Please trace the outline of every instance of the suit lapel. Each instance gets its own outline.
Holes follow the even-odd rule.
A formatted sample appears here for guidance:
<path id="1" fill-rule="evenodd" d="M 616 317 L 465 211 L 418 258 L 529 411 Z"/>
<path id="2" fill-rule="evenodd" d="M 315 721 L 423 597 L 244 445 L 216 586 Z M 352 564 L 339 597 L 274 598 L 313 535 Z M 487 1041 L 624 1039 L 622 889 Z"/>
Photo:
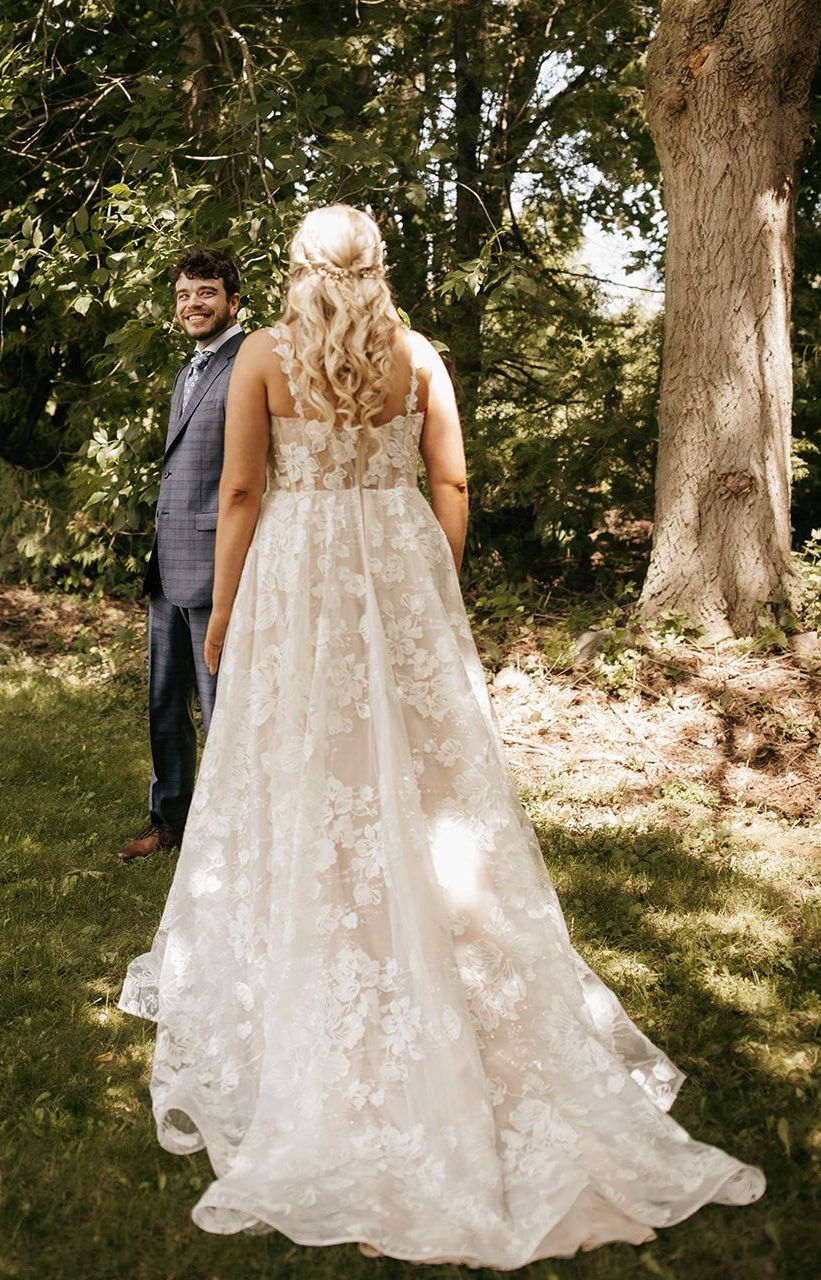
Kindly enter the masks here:
<path id="1" fill-rule="evenodd" d="M 174 381 L 169 419 L 170 426 L 169 437 L 175 428 L 180 416 L 184 387 L 190 365 L 187 363 L 177 374 Z"/>
<path id="2" fill-rule="evenodd" d="M 172 398 L 171 421 L 166 443 L 165 454 L 169 452 L 179 438 L 205 394 L 227 362 L 235 353 L 245 334 L 238 334 L 223 345 L 211 358 L 193 390 L 183 411 L 182 406 L 183 391 L 188 374 L 189 365 L 184 366 L 177 378 Z"/>

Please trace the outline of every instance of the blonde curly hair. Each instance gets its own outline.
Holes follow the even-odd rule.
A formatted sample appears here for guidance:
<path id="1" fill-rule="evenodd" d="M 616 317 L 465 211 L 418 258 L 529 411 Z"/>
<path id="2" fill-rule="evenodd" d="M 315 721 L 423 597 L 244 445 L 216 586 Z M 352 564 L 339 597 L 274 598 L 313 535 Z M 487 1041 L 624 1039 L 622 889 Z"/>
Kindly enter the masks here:
<path id="1" fill-rule="evenodd" d="M 392 300 L 384 269 L 384 247 L 377 224 L 368 214 L 342 203 L 313 210 L 304 217 L 290 245 L 290 281 L 282 321 L 291 328 L 294 349 L 298 353 L 297 390 L 304 403 L 323 421 L 334 421 L 341 427 L 365 426 L 375 421 L 383 406 L 392 369 L 396 332 L 402 323 Z"/>

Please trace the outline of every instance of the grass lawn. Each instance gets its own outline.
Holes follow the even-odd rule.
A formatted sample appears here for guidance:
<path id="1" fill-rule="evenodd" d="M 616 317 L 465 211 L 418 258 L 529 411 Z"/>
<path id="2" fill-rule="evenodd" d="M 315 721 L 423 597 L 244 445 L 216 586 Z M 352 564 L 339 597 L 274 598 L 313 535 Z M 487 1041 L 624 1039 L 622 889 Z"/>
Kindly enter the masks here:
<path id="1" fill-rule="evenodd" d="M 3 1175 L 0 1274 L 25 1280 L 263 1280 L 420 1274 L 407 1263 L 363 1260 L 353 1246 L 304 1250 L 281 1236 L 215 1238 L 193 1228 L 189 1210 L 211 1178 L 207 1157 L 175 1158 L 156 1145 L 146 1088 L 154 1028 L 114 1008 L 126 964 L 150 942 L 171 879 L 174 857 L 160 856 L 128 868 L 117 866 L 112 851 L 142 823 L 148 771 L 140 633 L 88 625 L 43 646 L 6 645 L 0 670 L 0 780 L 2 904 L 0 1135 Z M 738 1209 L 710 1206 L 641 1249 L 618 1245 L 570 1260 L 540 1262 L 520 1273 L 535 1280 L 623 1280 L 653 1275 L 678 1280 L 809 1279 L 819 1274 L 818 1213 L 810 1192 L 814 1134 L 812 1029 L 818 1012 L 818 931 L 812 933 L 812 820 L 713 805 L 704 790 L 660 781 L 643 810 L 603 808 L 603 796 L 567 788 L 557 772 L 521 782 L 578 949 L 614 988 L 632 1016 L 689 1073 L 673 1115 L 696 1135 L 764 1168 L 770 1187 L 758 1205 Z M 458 1267 L 427 1267 L 425 1274 L 457 1275 Z"/>

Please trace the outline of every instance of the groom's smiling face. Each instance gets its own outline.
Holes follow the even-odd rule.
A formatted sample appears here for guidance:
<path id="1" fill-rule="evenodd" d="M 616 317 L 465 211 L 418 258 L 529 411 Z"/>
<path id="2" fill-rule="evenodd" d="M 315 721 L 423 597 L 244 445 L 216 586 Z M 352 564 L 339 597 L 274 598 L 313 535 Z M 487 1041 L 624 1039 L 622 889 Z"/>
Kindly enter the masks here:
<path id="1" fill-rule="evenodd" d="M 176 281 L 175 290 L 177 319 L 184 331 L 200 345 L 206 344 L 235 322 L 240 302 L 240 294 L 227 297 L 223 279 L 191 278 L 183 274 Z"/>

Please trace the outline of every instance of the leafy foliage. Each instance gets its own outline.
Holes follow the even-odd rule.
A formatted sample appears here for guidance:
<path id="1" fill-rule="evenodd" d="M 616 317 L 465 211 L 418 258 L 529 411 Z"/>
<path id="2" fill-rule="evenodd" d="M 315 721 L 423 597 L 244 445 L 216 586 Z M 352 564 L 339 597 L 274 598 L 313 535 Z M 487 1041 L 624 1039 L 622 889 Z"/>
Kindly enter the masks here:
<path id="1" fill-rule="evenodd" d="M 526 555 L 542 575 L 631 572 L 645 553 L 654 449 L 654 403 L 660 343 L 660 323 L 636 308 L 613 315 L 597 282 L 573 264 L 586 220 L 641 231 L 644 263 L 658 260 L 662 230 L 655 159 L 642 112 L 642 59 L 656 9 L 637 0 L 615 0 L 594 20 L 580 0 L 383 1 L 377 4 L 304 2 L 290 6 L 181 0 L 159 7 L 150 0 L 56 0 L 31 11 L 7 5 L 0 13 L 3 122 L 0 137 L 6 199 L 0 221 L 2 357 L 0 361 L 0 456 L 11 469 L 4 481 L 20 498 L 0 519 L 0 564 L 20 575 L 72 585 L 129 589 L 148 544 L 170 377 L 187 352 L 171 321 L 168 270 L 179 251 L 199 241 L 232 248 L 242 262 L 246 326 L 270 322 L 280 306 L 285 244 L 306 206 L 338 199 L 370 205 L 386 236 L 398 302 L 414 325 L 447 349 L 460 393 L 474 491 L 473 558 L 495 548 L 517 575 Z M 805 432 L 804 466 L 815 466 Z"/>

